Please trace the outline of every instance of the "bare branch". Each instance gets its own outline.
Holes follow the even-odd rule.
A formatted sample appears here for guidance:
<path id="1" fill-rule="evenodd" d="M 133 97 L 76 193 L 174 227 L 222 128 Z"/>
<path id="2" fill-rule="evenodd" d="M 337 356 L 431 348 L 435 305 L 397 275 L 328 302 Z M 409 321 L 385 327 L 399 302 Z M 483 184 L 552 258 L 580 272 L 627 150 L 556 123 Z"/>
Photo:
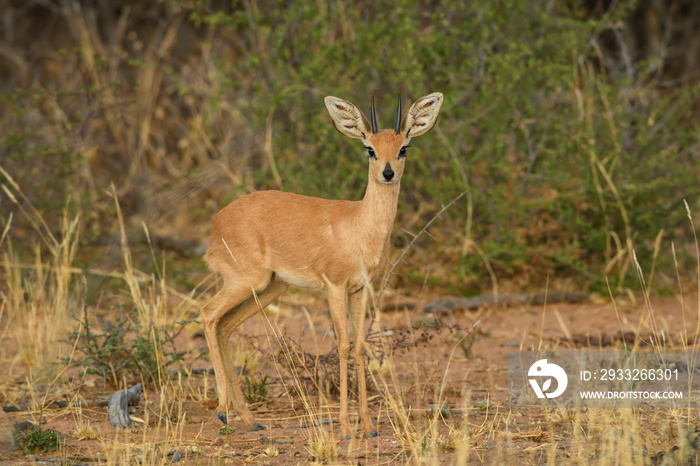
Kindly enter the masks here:
<path id="1" fill-rule="evenodd" d="M 427 232 L 428 229 L 436 219 L 441 218 L 441 214 L 445 212 L 448 208 L 454 204 L 468 192 L 464 191 L 446 205 L 443 205 L 441 209 L 432 217 L 416 235 L 409 233 L 413 238 L 407 246 L 405 247 L 397 260 L 393 262 L 392 266 L 384 281 L 375 301 L 375 306 L 378 306 L 381 297 L 388 283 L 389 279 L 395 272 L 395 268 L 400 262 L 404 261 L 404 257 L 408 251 L 422 234 L 426 234 L 432 238 L 435 238 Z"/>

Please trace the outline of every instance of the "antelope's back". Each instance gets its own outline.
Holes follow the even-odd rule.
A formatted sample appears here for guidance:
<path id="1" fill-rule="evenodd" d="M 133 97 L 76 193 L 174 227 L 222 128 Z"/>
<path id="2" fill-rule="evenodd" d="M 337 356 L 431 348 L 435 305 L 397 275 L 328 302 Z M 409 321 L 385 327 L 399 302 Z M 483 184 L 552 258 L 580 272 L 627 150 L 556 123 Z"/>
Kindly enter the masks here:
<path id="1" fill-rule="evenodd" d="M 321 270 L 328 269 L 331 256 L 338 257 L 347 248 L 347 254 L 352 254 L 350 244 L 354 236 L 354 216 L 359 206 L 359 202 L 329 200 L 276 191 L 258 191 L 237 199 L 222 209 L 215 216 L 208 248 L 204 258 L 211 269 L 222 273 L 229 269 L 234 262 L 243 270 L 260 266 L 273 271 L 279 270 L 304 272 L 314 269 Z"/>

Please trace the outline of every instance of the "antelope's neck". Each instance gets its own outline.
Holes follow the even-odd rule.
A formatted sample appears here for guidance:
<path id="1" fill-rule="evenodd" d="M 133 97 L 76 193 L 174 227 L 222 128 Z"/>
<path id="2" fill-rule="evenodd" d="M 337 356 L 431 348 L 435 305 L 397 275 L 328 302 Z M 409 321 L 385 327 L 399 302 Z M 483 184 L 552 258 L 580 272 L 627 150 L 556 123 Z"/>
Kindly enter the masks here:
<path id="1" fill-rule="evenodd" d="M 397 211 L 398 196 L 400 191 L 400 182 L 389 186 L 381 185 L 374 180 L 370 179 L 359 211 L 359 225 L 360 235 L 363 246 L 364 260 L 368 262 L 365 266 L 374 267 L 378 262 L 387 239 L 390 235 L 393 227 Z"/>

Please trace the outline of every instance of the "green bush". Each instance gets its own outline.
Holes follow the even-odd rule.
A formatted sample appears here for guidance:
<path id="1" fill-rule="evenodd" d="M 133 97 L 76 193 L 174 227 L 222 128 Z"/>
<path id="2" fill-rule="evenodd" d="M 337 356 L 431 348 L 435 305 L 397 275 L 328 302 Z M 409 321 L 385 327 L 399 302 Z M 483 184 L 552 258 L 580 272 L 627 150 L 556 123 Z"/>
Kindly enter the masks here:
<path id="1" fill-rule="evenodd" d="M 99 375 L 110 380 L 117 386 L 122 379 L 133 380 L 141 380 L 146 383 L 156 382 L 161 378 L 170 376 L 166 371 L 172 367 L 181 368 L 189 352 L 177 350 L 174 341 L 187 324 L 194 321 L 194 317 L 188 320 L 174 322 L 162 327 L 155 326 L 151 323 L 142 323 L 135 308 L 127 319 L 120 311 L 120 317 L 114 322 L 103 322 L 101 334 L 89 321 L 87 312 L 77 330 L 71 333 L 67 342 L 72 344 L 76 341 L 75 352 L 71 357 L 62 358 L 64 363 L 82 366 L 86 373 Z"/>
<path id="2" fill-rule="evenodd" d="M 96 60 L 86 58 L 84 43 L 72 48 L 58 45 L 65 69 L 86 69 L 79 88 L 67 90 L 41 86 L 38 100 L 12 90 L 4 94 L 0 130 L 16 172 L 33 153 L 63 160 L 66 172 L 81 190 L 90 184 L 84 171 L 133 185 L 135 212 L 143 204 L 164 215 L 178 203 L 148 203 L 148 193 L 160 194 L 178 183 L 189 186 L 186 196 L 202 196 L 193 225 L 207 225 L 216 208 L 252 189 L 278 189 L 337 199 L 361 199 L 367 179 L 363 148 L 334 132 L 322 102 L 324 95 L 338 95 L 368 110 L 370 94 L 375 93 L 380 126 L 391 126 L 397 91 L 408 101 L 433 91 L 442 91 L 446 98 L 437 128 L 410 148 L 397 222 L 415 231 L 442 205 L 468 189 L 468 200 L 451 209 L 435 229 L 441 241 L 416 243 L 421 255 L 403 271 L 403 278 L 422 277 L 425 263 L 440 264 L 429 275 L 454 293 L 478 293 L 489 287 L 487 260 L 499 279 L 518 276 L 523 286 L 541 286 L 548 277 L 566 277 L 604 292 L 606 275 L 614 289 L 639 286 L 632 273 L 630 248 L 634 248 L 642 265 L 649 268 L 658 234 L 664 230 L 662 249 L 669 252 L 670 243 L 692 240 L 683 200 L 698 208 L 698 124 L 693 112 L 698 100 L 697 79 L 678 80 L 673 86 L 659 87 L 659 68 L 634 54 L 626 66 L 619 46 L 606 43 L 642 6 L 631 0 L 616 2 L 596 17 L 580 1 L 528 2 L 517 0 L 427 3 L 413 0 L 366 2 L 236 1 L 215 7 L 207 1 L 171 0 L 154 5 L 134 4 L 131 16 L 166 18 L 156 26 L 172 25 L 183 38 L 171 48 L 159 49 L 163 35 L 112 36 L 121 30 L 107 23 L 98 40 L 124 43 L 123 56 L 113 57 L 109 47 L 95 47 Z M 44 126 L 21 108 L 41 105 L 66 115 L 67 124 Z M 656 269 L 674 276 L 670 253 L 659 254 Z M 99 147 L 100 155 L 88 165 L 77 148 Z M 221 169 L 220 162 L 235 174 L 223 184 L 211 183 Z M 93 214 L 86 228 L 103 229 L 105 217 Z M 100 208 L 93 192 L 90 209 Z M 691 258 L 683 252 L 681 267 Z"/>
<path id="3" fill-rule="evenodd" d="M 680 86 L 665 96 L 644 85 L 646 75 L 611 77 L 597 67 L 591 38 L 625 19 L 635 2 L 625 2 L 600 20 L 585 19 L 553 2 L 446 2 L 433 10 L 421 8 L 418 1 L 374 2 L 367 19 L 361 8 L 345 8 L 338 4 L 300 2 L 248 18 L 246 9 L 211 15 L 193 11 L 192 16 L 227 29 L 240 28 L 251 45 L 240 60 L 221 64 L 227 90 L 236 97 L 254 127 L 263 128 L 272 108 L 275 116 L 273 147 L 285 189 L 334 198 L 360 198 L 366 182 L 361 149 L 335 134 L 319 102 L 325 93 L 339 94 L 366 108 L 370 92 L 376 92 L 381 123 L 386 126 L 397 90 L 412 99 L 438 89 L 447 96 L 437 131 L 411 148 L 400 211 L 400 222 L 419 209 L 431 210 L 468 188 L 474 205 L 473 234 L 501 277 L 529 271 L 537 275 L 574 276 L 598 289 L 603 283 L 601 272 L 616 254 L 611 237 L 617 236 L 625 248 L 629 239 L 642 263 L 649 264 L 656 234 L 663 228 L 672 238 L 689 233 L 682 199 L 697 200 L 698 165 L 688 150 L 697 142 L 698 126 L 692 112 L 697 99 L 697 86 Z M 468 258 L 446 263 L 464 293 L 483 270 L 482 259 L 471 251 Z M 256 178 L 261 189 L 278 187 L 267 169 Z M 619 275 L 612 285 L 635 286 L 637 282 Z M 450 214 L 453 220 L 466 217 L 465 204 Z M 260 54 L 262 47 L 275 53 Z M 263 79 L 249 79 L 256 72 Z"/>
<path id="4" fill-rule="evenodd" d="M 247 403 L 250 404 L 260 403 L 266 401 L 267 397 L 267 388 L 269 384 L 269 375 L 265 375 L 258 381 L 255 376 L 246 376 L 245 379 L 246 390 L 244 394 Z"/>
<path id="5" fill-rule="evenodd" d="M 36 426 L 23 431 L 17 428 L 12 431 L 13 444 L 15 450 L 22 449 L 22 455 L 40 452 L 56 451 L 62 444 L 61 434 L 57 431 L 53 429 L 43 430 L 41 426 Z"/>

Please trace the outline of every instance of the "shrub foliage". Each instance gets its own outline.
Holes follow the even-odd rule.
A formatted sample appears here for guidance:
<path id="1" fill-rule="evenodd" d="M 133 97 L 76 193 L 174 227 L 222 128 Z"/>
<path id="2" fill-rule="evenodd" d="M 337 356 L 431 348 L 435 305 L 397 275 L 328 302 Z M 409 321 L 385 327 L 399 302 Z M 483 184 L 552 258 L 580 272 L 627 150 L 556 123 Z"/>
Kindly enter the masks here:
<path id="1" fill-rule="evenodd" d="M 190 231 L 178 229 L 180 235 L 195 237 L 206 230 L 212 214 L 227 202 L 254 189 L 280 189 L 329 198 L 361 199 L 366 181 L 363 149 L 334 132 L 321 100 L 327 94 L 342 96 L 367 109 L 371 92 L 376 95 L 380 126 L 391 126 L 397 91 L 407 100 L 438 90 L 446 95 L 438 128 L 410 149 L 398 223 L 415 231 L 442 205 L 467 189 L 467 201 L 452 209 L 434 233 L 440 241 L 425 240 L 404 272 L 404 279 L 425 280 L 425 263 L 440 263 L 428 275 L 454 292 L 473 293 L 489 287 L 487 267 L 499 278 L 517 278 L 522 286 L 538 286 L 549 276 L 569 277 L 594 289 L 604 289 L 606 276 L 613 288 L 635 286 L 631 249 L 643 265 L 652 262 L 655 248 L 693 240 L 683 200 L 693 209 L 698 206 L 698 88 L 693 69 L 677 65 L 683 61 L 683 6 L 663 9 L 668 29 L 640 30 L 651 6 L 633 1 L 618 2 L 487 0 L 454 2 L 403 0 L 370 2 L 232 1 L 167 0 L 157 4 L 124 0 L 117 2 L 65 2 L 49 13 L 42 4 L 13 7 L 14 46 L 20 71 L 9 73 L 7 62 L 0 83 L 0 143 L 3 165 L 24 187 L 31 199 L 50 213 L 70 193 L 91 209 L 85 227 L 88 241 L 109 231 L 110 202 L 102 192 L 112 180 L 118 185 L 126 213 L 165 224 L 178 214 L 189 217 Z M 39 39 L 29 34 L 49 18 L 54 22 Z M 662 262 L 660 254 L 658 270 L 673 277 L 672 264 Z M 29 46 L 39 40 L 44 54 Z M 663 46 L 652 47 L 655 36 Z"/>

